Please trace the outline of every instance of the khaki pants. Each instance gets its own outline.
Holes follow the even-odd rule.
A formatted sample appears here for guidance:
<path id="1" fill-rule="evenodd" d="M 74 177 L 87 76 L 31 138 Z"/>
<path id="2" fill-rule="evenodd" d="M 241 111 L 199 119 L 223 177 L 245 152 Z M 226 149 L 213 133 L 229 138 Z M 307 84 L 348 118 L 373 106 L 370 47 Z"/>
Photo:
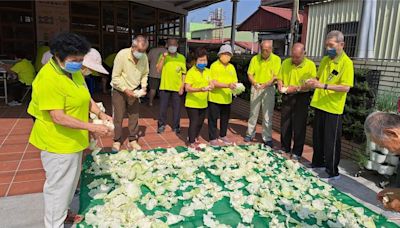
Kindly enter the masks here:
<path id="1" fill-rule="evenodd" d="M 259 114 L 261 107 L 262 111 L 262 138 L 264 142 L 272 141 L 272 120 L 275 102 L 275 87 L 271 86 L 263 90 L 257 90 L 253 87 L 251 88 L 250 105 L 250 111 L 249 115 L 247 135 L 254 137 L 256 132 L 256 127 Z"/>
<path id="2" fill-rule="evenodd" d="M 58 154 L 45 151 L 41 151 L 41 158 L 46 175 L 46 179 L 43 190 L 45 214 L 44 218 L 45 228 L 55 228 L 64 227 L 64 220 L 66 219 L 69 206 L 72 201 L 79 179 L 81 170 L 82 152 L 67 154 Z"/>
<path id="3" fill-rule="evenodd" d="M 123 133 L 122 123 L 126 112 L 128 114 L 129 122 L 128 120 L 129 137 L 129 141 L 133 141 L 138 139 L 138 132 L 139 128 L 138 124 L 139 114 L 139 102 L 137 98 L 131 97 L 127 97 L 124 93 L 117 90 L 113 89 L 112 95 L 113 115 L 115 129 L 114 130 L 114 141 L 122 143 L 122 131 Z"/>

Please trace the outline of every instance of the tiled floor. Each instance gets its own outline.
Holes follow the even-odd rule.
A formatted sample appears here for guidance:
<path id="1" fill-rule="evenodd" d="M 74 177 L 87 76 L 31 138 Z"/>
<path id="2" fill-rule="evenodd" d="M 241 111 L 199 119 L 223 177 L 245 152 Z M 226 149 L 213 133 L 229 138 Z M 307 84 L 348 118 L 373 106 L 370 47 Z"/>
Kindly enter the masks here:
<path id="1" fill-rule="evenodd" d="M 40 158 L 40 151 L 28 143 L 29 134 L 33 124 L 32 120 L 26 113 L 26 107 L 9 107 L 4 105 L 4 103 L 0 103 L 0 197 L 39 192 L 42 192 L 45 175 Z M 157 134 L 156 130 L 157 126 L 158 106 L 150 107 L 145 104 L 141 104 L 140 117 L 139 123 L 141 139 L 140 137 L 139 142 L 145 150 L 160 147 L 167 147 L 184 146 L 186 141 L 188 125 L 189 121 L 185 110 L 182 110 L 182 116 L 181 121 L 182 133 L 178 136 L 173 133 L 169 127 L 164 134 Z M 238 144 L 242 144 L 247 125 L 246 121 L 238 116 L 234 112 L 235 108 L 233 106 L 228 133 L 230 139 Z M 102 101 L 109 112 L 111 107 L 110 102 L 110 96 L 96 95 L 94 97 L 96 101 Z M 104 147 L 111 147 L 112 141 L 112 137 L 105 137 L 100 140 L 100 144 Z M 205 142 L 208 138 L 207 131 L 207 121 L 205 121 L 201 135 L 201 141 Z M 309 146 L 305 146 L 304 156 L 308 161 L 311 158 L 312 150 Z M 274 131 L 273 136 L 276 146 L 279 146 L 279 134 Z M 262 126 L 257 126 L 257 132 L 260 132 Z M 261 140 L 260 134 L 257 134 L 256 139 Z M 124 128 L 125 134 L 127 136 L 127 128 Z M 127 126 L 127 121 L 125 121 L 123 126 Z"/>

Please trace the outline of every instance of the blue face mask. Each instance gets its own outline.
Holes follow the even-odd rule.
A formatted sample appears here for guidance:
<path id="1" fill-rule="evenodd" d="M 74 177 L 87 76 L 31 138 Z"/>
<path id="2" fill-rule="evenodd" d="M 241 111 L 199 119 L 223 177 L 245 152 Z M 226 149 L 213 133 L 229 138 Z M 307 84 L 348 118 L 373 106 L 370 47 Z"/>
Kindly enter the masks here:
<path id="1" fill-rule="evenodd" d="M 140 59 L 144 56 L 144 53 L 136 51 L 134 51 L 133 54 L 134 57 L 139 60 Z"/>
<path id="2" fill-rule="evenodd" d="M 208 63 L 197 63 L 196 65 L 199 70 L 204 70 L 206 68 L 207 64 Z"/>
<path id="3" fill-rule="evenodd" d="M 68 72 L 69 73 L 74 73 L 80 70 L 81 70 L 82 64 L 82 62 L 66 61 L 65 64 L 64 70 Z"/>
<path id="4" fill-rule="evenodd" d="M 327 48 L 326 51 L 326 55 L 330 57 L 330 58 L 334 58 L 337 54 L 336 49 L 332 48 Z"/>

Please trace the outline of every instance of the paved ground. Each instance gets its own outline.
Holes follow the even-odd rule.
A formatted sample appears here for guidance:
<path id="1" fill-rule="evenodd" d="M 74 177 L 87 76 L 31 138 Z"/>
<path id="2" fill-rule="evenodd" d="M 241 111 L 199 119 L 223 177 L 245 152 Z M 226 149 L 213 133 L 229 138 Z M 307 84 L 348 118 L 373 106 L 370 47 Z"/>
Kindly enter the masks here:
<path id="1" fill-rule="evenodd" d="M 33 123 L 25 111 L 25 107 L 10 108 L 0 103 L 0 219 L 1 227 L 43 227 L 42 219 L 43 215 L 43 202 L 42 189 L 45 177 L 40 158 L 40 152 L 28 143 L 29 134 Z M 357 165 L 344 159 L 341 163 L 341 170 L 343 177 L 338 181 L 330 183 L 344 192 L 352 195 L 367 206 L 379 213 L 383 212 L 388 217 L 400 220 L 400 214 L 384 212 L 381 205 L 376 200 L 376 194 L 380 189 L 375 185 L 382 177 L 373 173 L 365 173 L 363 177 L 353 178 L 354 174 L 357 170 Z M 141 118 L 139 122 L 141 135 L 140 142 L 144 150 L 159 147 L 172 147 L 185 145 L 187 135 L 188 121 L 185 110 L 182 110 L 182 134 L 177 136 L 168 128 L 163 135 L 156 134 L 158 106 L 152 107 L 142 104 L 140 114 Z M 234 114 L 234 106 L 228 135 L 231 140 L 239 144 L 243 143 L 242 139 L 246 129 L 246 120 Z M 111 106 L 109 96 L 97 95 L 94 99 L 103 101 L 108 111 Z M 107 149 L 111 146 L 112 140 L 110 136 L 100 139 L 100 144 Z M 305 145 L 303 157 L 305 161 L 311 159 L 312 149 Z M 205 122 L 201 135 L 201 141 L 206 142 L 207 138 L 207 123 Z M 279 146 L 279 134 L 274 131 L 273 136 L 276 146 Z M 77 210 L 78 206 L 76 197 L 72 206 Z M 256 140 L 260 141 L 261 137 L 257 133 Z M 260 132 L 261 127 L 257 125 L 257 131 Z M 128 122 L 124 122 L 125 127 Z M 124 132 L 127 133 L 127 127 Z"/>

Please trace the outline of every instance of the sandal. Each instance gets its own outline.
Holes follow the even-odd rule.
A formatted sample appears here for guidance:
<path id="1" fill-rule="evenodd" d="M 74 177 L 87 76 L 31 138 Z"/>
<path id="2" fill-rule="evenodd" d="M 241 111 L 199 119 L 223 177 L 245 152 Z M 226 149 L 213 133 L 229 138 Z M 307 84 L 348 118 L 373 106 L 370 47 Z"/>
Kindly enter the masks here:
<path id="1" fill-rule="evenodd" d="M 68 210 L 67 216 L 64 222 L 64 224 L 75 224 L 79 223 L 83 221 L 84 217 L 83 215 L 80 215 L 70 210 Z"/>

